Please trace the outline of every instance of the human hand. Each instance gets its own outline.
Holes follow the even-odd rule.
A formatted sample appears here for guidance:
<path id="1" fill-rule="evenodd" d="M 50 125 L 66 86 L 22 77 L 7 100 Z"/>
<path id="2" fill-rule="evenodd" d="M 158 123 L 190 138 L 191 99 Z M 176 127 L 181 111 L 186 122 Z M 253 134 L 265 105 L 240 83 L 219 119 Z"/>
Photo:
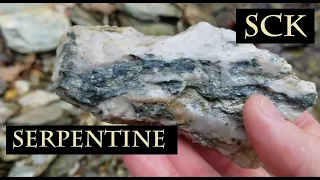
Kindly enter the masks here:
<path id="1" fill-rule="evenodd" d="M 252 143 L 254 149 L 268 170 L 275 176 L 320 176 L 320 172 L 318 169 L 320 166 L 320 124 L 306 111 L 293 123 L 285 120 L 276 109 L 270 100 L 261 95 L 254 95 L 246 101 L 243 110 L 243 114 L 245 128 Z M 252 169 L 245 169 L 236 165 L 224 156 L 217 152 L 203 148 L 196 144 L 190 143 L 183 138 L 179 136 L 178 145 L 178 155 L 129 155 L 123 156 L 123 160 L 132 176 L 164 176 L 168 177 L 173 176 L 206 177 L 211 176 L 271 176 L 264 168 Z"/>

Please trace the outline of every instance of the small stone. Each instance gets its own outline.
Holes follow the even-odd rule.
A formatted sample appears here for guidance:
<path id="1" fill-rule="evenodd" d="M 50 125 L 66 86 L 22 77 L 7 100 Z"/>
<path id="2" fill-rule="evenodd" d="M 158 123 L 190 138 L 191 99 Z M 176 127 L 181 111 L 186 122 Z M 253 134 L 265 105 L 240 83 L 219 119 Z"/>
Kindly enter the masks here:
<path id="1" fill-rule="evenodd" d="M 239 166 L 246 168 L 256 168 L 261 167 L 262 163 L 252 147 L 243 124 L 242 108 L 247 98 L 255 93 L 263 94 L 271 100 L 282 115 L 289 121 L 295 121 L 305 110 L 314 105 L 318 97 L 315 84 L 298 78 L 293 71 L 292 67 L 285 59 L 267 50 L 258 48 L 252 44 L 236 44 L 236 33 L 232 30 L 215 27 L 206 22 L 199 22 L 181 33 L 171 36 L 147 36 L 131 27 L 116 27 L 106 26 L 88 27 L 78 26 L 70 28 L 62 37 L 57 52 L 57 59 L 52 79 L 55 85 L 57 94 L 65 101 L 93 114 L 99 120 L 115 124 L 131 124 L 137 121 L 144 123 L 158 123 L 164 125 L 177 125 L 182 133 L 186 138 L 207 148 L 216 150 L 227 157 Z M 116 173 L 110 172 L 111 177 Z"/>
<path id="2" fill-rule="evenodd" d="M 45 164 L 46 160 L 46 156 L 48 155 L 33 155 L 31 156 L 32 162 L 32 164 L 37 165 L 41 165 Z"/>
<path id="3" fill-rule="evenodd" d="M 56 177 L 66 176 L 71 169 L 85 156 L 83 155 L 61 155 L 54 161 L 45 173 L 45 176 Z"/>
<path id="4" fill-rule="evenodd" d="M 159 21 L 161 16 L 162 17 L 173 17 L 180 18 L 182 15 L 182 13 L 174 4 L 168 3 L 122 3 L 117 3 L 116 5 L 119 9 L 128 13 L 132 15 L 132 16 L 141 20 L 152 21 Z"/>
<path id="5" fill-rule="evenodd" d="M 77 108 L 71 104 L 69 103 L 64 102 L 66 101 L 57 101 L 59 102 L 52 103 L 51 107 L 54 107 L 62 109 L 69 114 L 75 116 L 80 116 L 83 112 L 83 110 L 82 110 L 78 108 Z"/>
<path id="6" fill-rule="evenodd" d="M 61 98 L 54 93 L 52 93 L 42 90 L 38 89 L 38 90 L 33 91 L 18 99 L 19 104 L 23 107 L 37 108 L 38 107 L 44 106 L 54 101 L 58 101 Z"/>
<path id="7" fill-rule="evenodd" d="M 96 169 L 101 165 L 104 163 L 110 162 L 113 158 L 115 156 L 111 155 L 93 155 L 95 156 L 90 156 L 90 162 L 86 168 L 91 169 Z"/>
<path id="8" fill-rule="evenodd" d="M 167 23 L 157 22 L 158 23 L 152 22 L 142 22 L 136 19 L 124 14 L 119 14 L 118 17 L 121 26 L 125 27 L 127 26 L 136 28 L 139 31 L 147 35 L 175 35 L 177 30 L 175 26 Z"/>
<path id="9" fill-rule="evenodd" d="M 19 166 L 21 167 L 13 168 L 8 175 L 8 177 L 35 177 L 36 175 L 36 171 L 33 167 L 23 166 Z"/>
<path id="10" fill-rule="evenodd" d="M 71 7 L 73 8 L 68 9 L 68 13 L 69 13 L 71 17 L 71 21 L 78 25 L 87 26 L 101 25 L 101 23 L 96 20 L 91 14 L 86 11 L 82 9 L 77 6 Z"/>
<path id="11" fill-rule="evenodd" d="M 126 170 L 122 168 L 118 168 L 117 172 L 116 173 L 117 177 L 127 177 L 128 175 Z"/>
<path id="12" fill-rule="evenodd" d="M 28 81 L 24 80 L 18 80 L 14 82 L 14 86 L 20 96 L 25 94 L 26 93 L 30 90 L 30 83 Z"/>
<path id="13" fill-rule="evenodd" d="M 0 25 L 2 28 L 4 37 L 7 39 L 8 47 L 20 53 L 25 54 L 35 52 L 41 52 L 54 50 L 59 44 L 59 40 L 64 31 L 71 25 L 69 20 L 66 15 L 60 13 L 56 11 L 54 5 L 48 3 L 48 5 L 30 9 L 26 11 L 19 11 L 1 16 L 0 17 Z"/>
<path id="14" fill-rule="evenodd" d="M 18 125 L 49 125 L 56 122 L 59 119 L 63 117 L 64 113 L 64 112 L 62 109 L 55 106 L 48 106 L 46 107 L 39 107 L 35 109 L 29 111 L 11 119 L 9 119 L 7 123 L 9 124 Z"/>
<path id="15" fill-rule="evenodd" d="M 78 162 L 77 162 L 72 169 L 69 170 L 68 175 L 68 176 L 72 176 L 76 174 L 80 167 L 80 163 Z"/>
<path id="16" fill-rule="evenodd" d="M 7 103 L 5 102 L 0 99 L 0 125 L 4 124 L 7 120 L 9 118 L 15 114 L 19 109 L 19 106 L 13 103 Z"/>
<path id="17" fill-rule="evenodd" d="M 32 156 L 26 159 L 16 162 L 14 166 L 11 170 L 8 176 L 11 177 L 36 177 L 42 174 L 47 168 L 51 162 L 55 159 L 56 155 L 32 155 Z M 29 163 L 31 160 L 31 164 Z"/>

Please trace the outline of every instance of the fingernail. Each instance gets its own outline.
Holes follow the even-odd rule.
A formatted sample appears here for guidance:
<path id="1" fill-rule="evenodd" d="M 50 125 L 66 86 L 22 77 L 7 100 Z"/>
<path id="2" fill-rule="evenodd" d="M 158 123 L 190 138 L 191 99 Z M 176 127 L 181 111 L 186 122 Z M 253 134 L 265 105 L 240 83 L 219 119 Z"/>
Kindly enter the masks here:
<path id="1" fill-rule="evenodd" d="M 275 120 L 282 119 L 282 115 L 280 113 L 276 108 L 272 101 L 266 97 L 263 97 L 260 102 L 260 107 L 263 113 L 270 117 L 271 119 Z"/>

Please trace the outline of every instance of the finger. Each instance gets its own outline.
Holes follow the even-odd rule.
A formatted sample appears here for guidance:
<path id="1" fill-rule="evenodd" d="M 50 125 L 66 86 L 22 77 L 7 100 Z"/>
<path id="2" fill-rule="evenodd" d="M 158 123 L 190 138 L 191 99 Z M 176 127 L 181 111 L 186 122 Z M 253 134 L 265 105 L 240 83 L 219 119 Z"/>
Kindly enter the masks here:
<path id="1" fill-rule="evenodd" d="M 250 140 L 254 149 L 262 161 L 273 174 L 277 176 L 319 176 L 320 172 L 316 168 L 320 167 L 319 158 L 319 150 L 320 148 L 317 136 L 306 133 L 294 124 L 285 120 L 277 110 L 271 101 L 262 95 L 254 95 L 247 100 L 243 108 L 244 120 L 244 124 Z"/>
<path id="2" fill-rule="evenodd" d="M 308 111 L 304 111 L 297 119 L 294 123 L 295 124 L 300 128 L 304 130 L 305 132 L 316 135 L 316 136 L 320 137 L 320 127 L 319 123 Z"/>
<path id="3" fill-rule="evenodd" d="M 207 149 L 202 147 L 198 145 L 195 145 L 195 148 L 204 159 L 216 170 L 223 176 L 231 177 L 235 176 L 236 177 L 270 177 L 270 174 L 266 172 L 263 168 L 253 169 L 248 169 L 242 168 L 235 164 L 225 156 L 220 153 L 216 151 Z"/>
<path id="4" fill-rule="evenodd" d="M 175 168 L 166 155 L 123 155 L 122 158 L 129 172 L 132 176 L 145 177 L 179 177 L 180 175 Z"/>
<path id="5" fill-rule="evenodd" d="M 168 155 L 169 160 L 170 160 L 181 176 L 194 177 L 217 177 L 221 175 L 209 165 L 194 149 L 191 145 L 187 143 L 185 139 L 181 137 L 179 137 L 178 144 L 178 155 Z"/>

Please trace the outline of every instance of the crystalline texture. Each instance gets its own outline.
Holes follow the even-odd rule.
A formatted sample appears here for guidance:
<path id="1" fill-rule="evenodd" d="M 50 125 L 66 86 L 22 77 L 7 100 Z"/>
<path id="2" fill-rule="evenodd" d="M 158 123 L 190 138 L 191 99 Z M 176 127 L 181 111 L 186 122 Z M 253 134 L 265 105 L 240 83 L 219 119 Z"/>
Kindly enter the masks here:
<path id="1" fill-rule="evenodd" d="M 69 29 L 61 39 L 57 52 L 58 59 L 52 79 L 55 83 L 57 88 L 57 93 L 62 99 L 83 109 L 90 112 L 99 119 L 112 123 L 147 123 L 163 125 L 178 125 L 181 133 L 191 140 L 205 147 L 215 149 L 242 167 L 253 168 L 261 167 L 261 163 L 251 146 L 243 126 L 242 113 L 242 107 L 246 99 L 251 95 L 257 93 L 263 94 L 271 99 L 286 119 L 293 121 L 305 110 L 314 104 L 317 97 L 315 84 L 298 79 L 294 74 L 290 65 L 282 58 L 266 50 L 258 49 L 252 44 L 235 44 L 236 35 L 234 31 L 214 27 L 207 23 L 201 22 L 174 36 L 147 36 L 130 27 L 121 28 L 106 26 L 85 27 L 75 26 Z"/>

